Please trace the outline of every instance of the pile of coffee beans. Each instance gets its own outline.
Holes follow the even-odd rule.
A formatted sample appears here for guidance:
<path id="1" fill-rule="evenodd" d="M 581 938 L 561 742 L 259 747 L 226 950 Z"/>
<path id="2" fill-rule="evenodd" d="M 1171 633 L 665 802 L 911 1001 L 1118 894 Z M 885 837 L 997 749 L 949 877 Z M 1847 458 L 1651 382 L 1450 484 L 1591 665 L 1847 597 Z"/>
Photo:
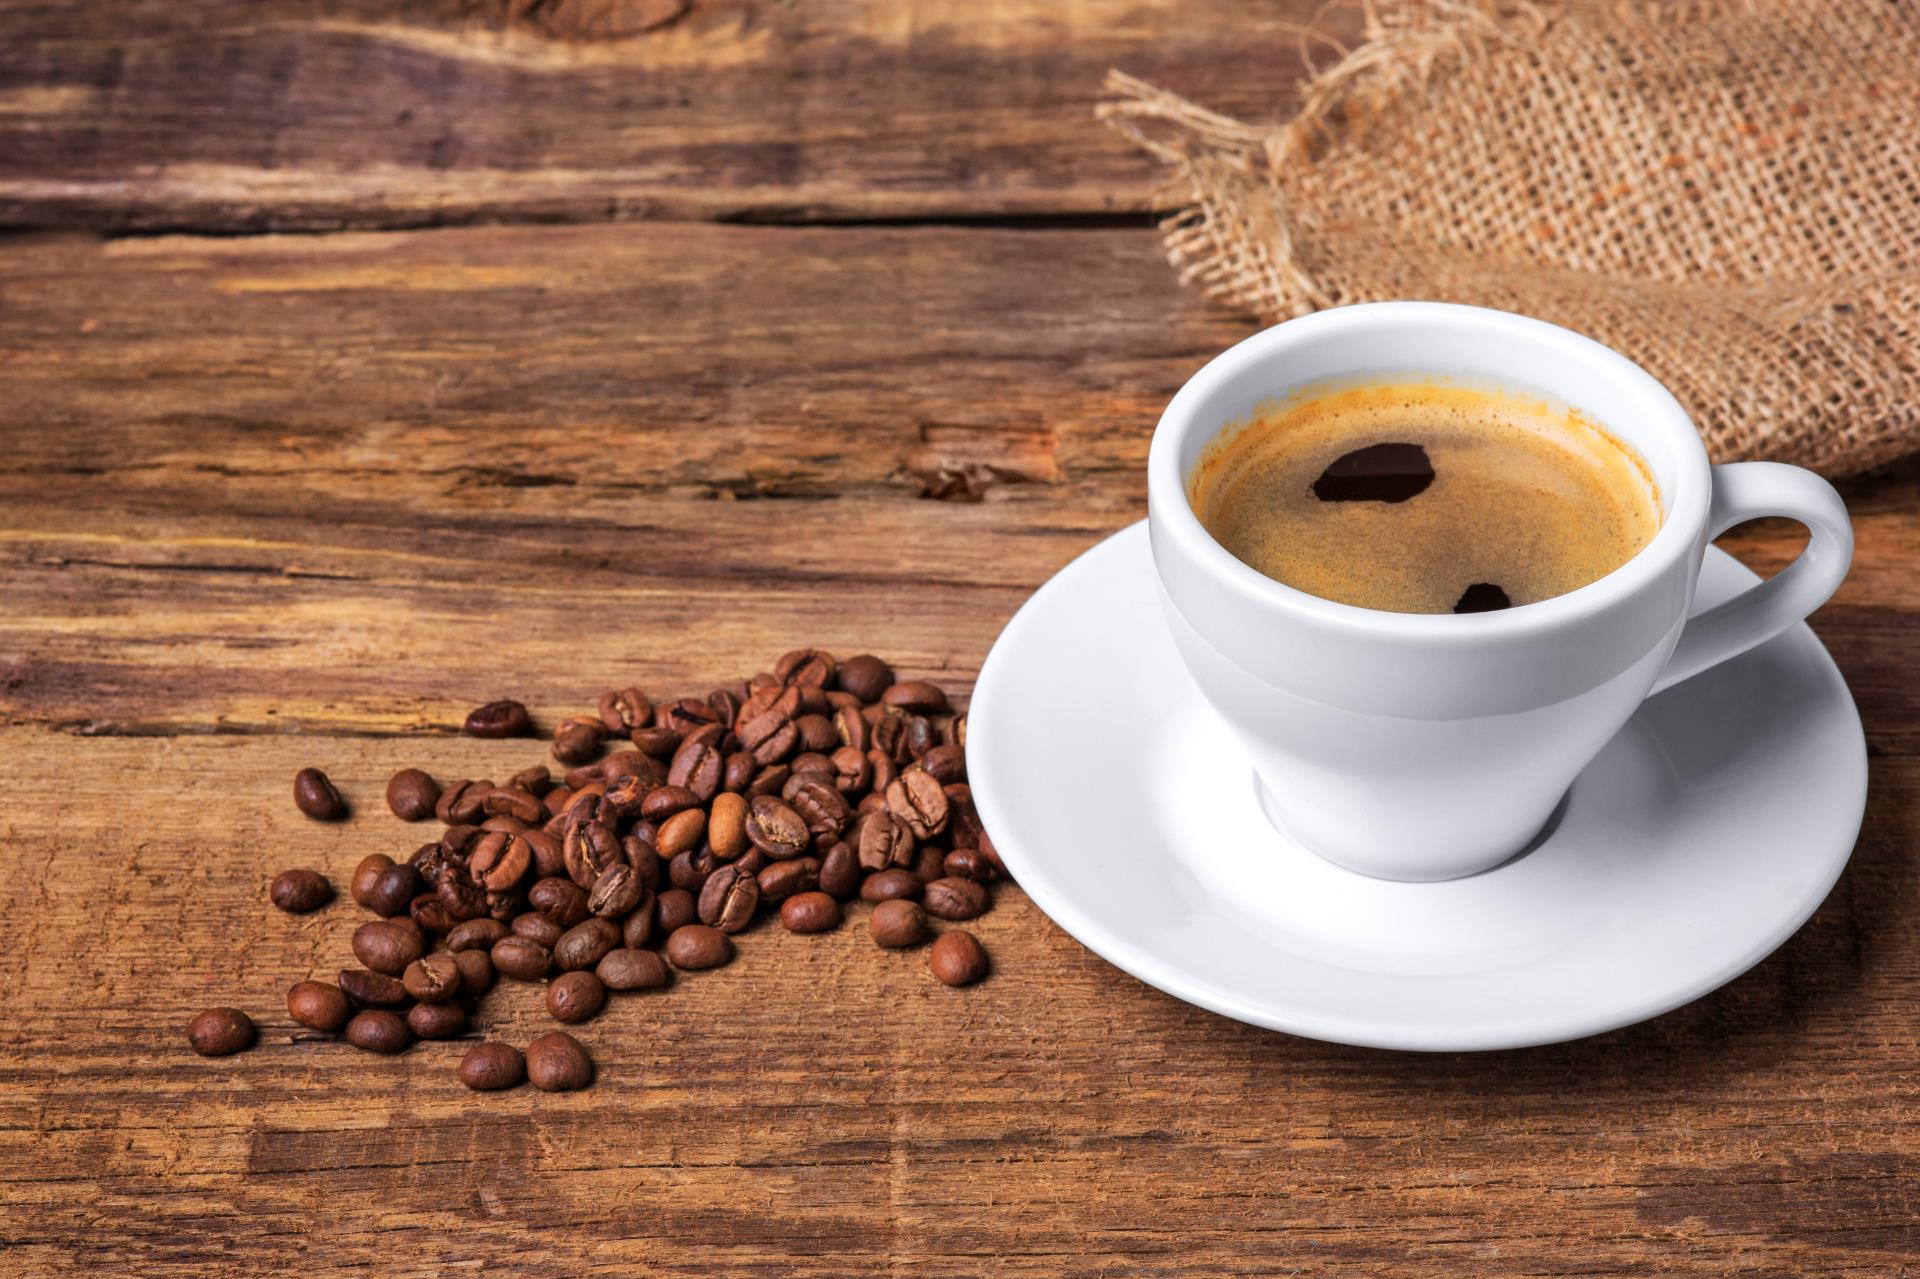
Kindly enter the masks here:
<path id="1" fill-rule="evenodd" d="M 927 953 L 931 975 L 946 986 L 968 986 L 988 974 L 988 954 L 973 934 L 951 926 L 983 915 L 1005 869 L 980 823 L 966 779 L 966 721 L 935 683 L 898 680 L 884 660 L 801 649 L 782 656 L 771 671 L 700 696 L 659 703 L 638 688 L 613 689 L 553 730 L 551 752 L 562 774 L 541 761 L 507 778 L 438 780 L 418 768 L 401 769 L 386 786 L 387 807 L 404 822 L 438 819 L 444 831 L 402 858 L 372 852 L 354 870 L 348 895 L 375 916 L 353 933 L 354 964 L 332 982 L 301 980 L 286 995 L 293 1020 L 373 1053 L 400 1053 L 415 1039 L 449 1039 L 465 1032 L 469 1010 L 500 978 L 545 984 L 545 1010 L 564 1026 L 591 1021 L 613 993 L 661 989 L 678 972 L 717 969 L 735 958 L 733 937 L 770 916 L 794 934 L 824 934 L 839 928 L 849 901 L 872 903 L 867 931 L 880 949 L 910 950 L 941 929 Z M 580 1042 L 558 1030 L 519 1048 L 493 1040 L 476 1044 L 460 1063 L 460 1080 L 478 1091 L 511 1088 L 524 1081 L 554 1092 L 587 1086 L 595 1068 Z M 188 1028 L 191 1045 L 205 1056 L 237 1052 L 254 1042 L 254 1026 L 242 1011 L 224 1008 L 201 1013 Z M 270 887 L 272 904 L 292 913 L 318 910 L 333 899 L 333 886 L 314 870 L 285 870 Z M 479 706 L 464 721 L 468 734 L 492 738 L 533 736 L 533 719 L 517 700 Z M 339 820 L 349 807 L 323 772 L 309 767 L 295 777 L 295 803 L 315 820 Z"/>

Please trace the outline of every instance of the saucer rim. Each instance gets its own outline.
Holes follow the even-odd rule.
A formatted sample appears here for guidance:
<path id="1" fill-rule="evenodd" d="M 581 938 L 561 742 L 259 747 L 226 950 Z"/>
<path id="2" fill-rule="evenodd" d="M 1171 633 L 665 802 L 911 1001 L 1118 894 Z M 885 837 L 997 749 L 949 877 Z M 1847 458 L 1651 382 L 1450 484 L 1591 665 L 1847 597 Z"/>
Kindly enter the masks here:
<path id="1" fill-rule="evenodd" d="M 1831 655 L 1804 621 L 1769 643 L 1793 636 L 1796 646 L 1813 645 L 1806 654 L 1844 705 L 1856 749 L 1834 765 L 1848 767 L 1847 787 L 1854 795 L 1850 817 L 1836 817 L 1831 829 L 1837 833 L 1832 845 L 1808 850 L 1805 865 L 1814 872 L 1800 900 L 1777 927 L 1748 945 L 1730 962 L 1629 1007 L 1552 1019 L 1530 1018 L 1523 1024 L 1483 1021 L 1447 1027 L 1396 1028 L 1377 1019 L 1294 1012 L 1275 1002 L 1242 996 L 1186 975 L 1181 969 L 1109 928 L 1077 904 L 1071 891 L 1046 873 L 1044 859 L 1030 855 L 1004 811 L 994 787 L 974 785 L 974 803 L 1017 884 L 1043 913 L 1093 953 L 1141 981 L 1177 999 L 1248 1024 L 1312 1039 L 1361 1047 L 1424 1052 L 1495 1051 L 1566 1042 L 1637 1024 L 1679 1008 L 1738 978 L 1786 943 L 1824 903 L 1851 859 L 1864 819 L 1868 790 L 1867 749 L 1857 704 Z M 1098 557 L 1126 555 L 1128 539 L 1138 542 L 1138 554 L 1151 556 L 1144 518 L 1106 536 L 1066 564 L 1024 602 L 995 641 L 980 669 L 969 709 L 969 756 L 991 760 L 997 725 L 991 712 L 981 721 L 977 709 L 991 706 L 1002 671 L 1048 604 Z M 1706 551 L 1755 583 L 1759 576 L 1717 546 Z"/>

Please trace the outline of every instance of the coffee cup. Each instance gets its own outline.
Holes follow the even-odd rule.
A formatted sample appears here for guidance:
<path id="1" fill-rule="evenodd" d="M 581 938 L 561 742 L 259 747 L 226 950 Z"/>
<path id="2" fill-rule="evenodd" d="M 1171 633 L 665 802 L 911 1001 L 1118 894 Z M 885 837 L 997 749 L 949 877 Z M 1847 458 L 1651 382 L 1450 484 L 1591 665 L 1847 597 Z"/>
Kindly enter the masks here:
<path id="1" fill-rule="evenodd" d="M 1758 461 L 1711 466 L 1689 415 L 1654 377 L 1608 347 L 1559 326 L 1495 310 L 1442 303 L 1392 302 L 1341 307 L 1290 320 L 1251 337 L 1207 363 L 1174 397 L 1157 425 L 1148 460 L 1149 529 L 1166 622 L 1197 687 L 1246 749 L 1267 813 L 1285 836 L 1338 865 L 1394 880 L 1445 880 L 1484 871 L 1522 852 L 1540 836 L 1575 778 L 1646 698 L 1742 653 L 1802 620 L 1837 590 L 1850 565 L 1853 535 L 1843 502 L 1826 480 L 1799 468 Z M 1661 496 L 1661 525 L 1642 549 L 1608 575 L 1559 596 L 1507 610 L 1456 615 L 1383 612 L 1322 599 L 1260 574 L 1222 547 L 1204 528 L 1189 500 L 1189 480 L 1207 447 L 1226 427 L 1307 386 L 1411 376 L 1493 388 L 1564 404 L 1603 426 L 1644 461 Z M 1736 523 L 1785 515 L 1810 529 L 1808 547 L 1780 574 L 1709 610 L 1693 613 L 1694 592 L 1708 543 Z"/>

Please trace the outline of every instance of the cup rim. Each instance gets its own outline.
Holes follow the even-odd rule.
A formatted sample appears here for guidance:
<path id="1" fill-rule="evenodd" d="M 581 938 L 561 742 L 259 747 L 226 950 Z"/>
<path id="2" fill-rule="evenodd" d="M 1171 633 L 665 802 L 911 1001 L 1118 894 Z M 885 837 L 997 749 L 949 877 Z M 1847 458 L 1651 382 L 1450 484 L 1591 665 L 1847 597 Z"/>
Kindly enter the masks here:
<path id="1" fill-rule="evenodd" d="M 1534 634 L 1592 617 L 1650 584 L 1692 547 L 1707 519 L 1711 487 L 1709 461 L 1691 419 L 1672 393 L 1641 366 L 1592 338 L 1548 322 L 1505 311 L 1457 303 L 1396 301 L 1345 305 L 1297 317 L 1257 332 L 1217 355 L 1188 379 L 1165 408 L 1151 440 L 1148 463 L 1149 512 L 1157 534 L 1176 539 L 1187 556 L 1224 586 L 1255 596 L 1276 610 L 1333 627 L 1443 642 L 1477 643 Z M 1468 614 L 1399 613 L 1332 601 L 1273 580 L 1235 557 L 1208 532 L 1192 508 L 1179 460 L 1185 443 L 1198 430 L 1216 434 L 1225 423 L 1203 424 L 1195 410 L 1218 383 L 1304 340 L 1350 331 L 1357 335 L 1386 319 L 1410 319 L 1430 325 L 1473 325 L 1494 337 L 1521 334 L 1555 348 L 1562 359 L 1598 365 L 1609 376 L 1629 382 L 1654 410 L 1652 425 L 1682 439 L 1661 527 L 1645 546 L 1609 574 L 1563 595 L 1510 609 Z M 1539 389 L 1552 390 L 1552 377 L 1539 379 Z"/>

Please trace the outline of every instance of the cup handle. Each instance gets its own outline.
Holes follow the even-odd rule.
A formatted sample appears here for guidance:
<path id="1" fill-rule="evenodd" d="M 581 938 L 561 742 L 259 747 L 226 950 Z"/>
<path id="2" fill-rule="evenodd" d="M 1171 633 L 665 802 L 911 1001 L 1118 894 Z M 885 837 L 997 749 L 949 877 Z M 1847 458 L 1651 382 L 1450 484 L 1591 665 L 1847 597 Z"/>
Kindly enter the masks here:
<path id="1" fill-rule="evenodd" d="M 1756 646 L 1806 618 L 1834 593 L 1850 568 L 1854 536 L 1844 503 L 1828 481 L 1802 468 L 1771 462 L 1744 462 L 1713 467 L 1713 494 L 1708 520 L 1708 541 L 1745 520 L 1778 515 L 1803 523 L 1810 531 L 1809 543 L 1797 559 L 1774 577 L 1690 618 L 1667 665 L 1652 689 L 1655 694 Z"/>

